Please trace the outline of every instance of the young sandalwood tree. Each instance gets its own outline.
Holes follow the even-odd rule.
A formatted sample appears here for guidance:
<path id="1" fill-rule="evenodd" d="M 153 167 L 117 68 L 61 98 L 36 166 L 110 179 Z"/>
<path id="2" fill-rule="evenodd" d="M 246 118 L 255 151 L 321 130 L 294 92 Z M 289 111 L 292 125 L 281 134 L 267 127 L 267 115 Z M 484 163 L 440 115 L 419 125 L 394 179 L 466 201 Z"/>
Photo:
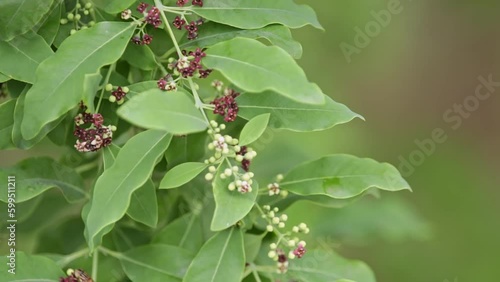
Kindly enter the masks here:
<path id="1" fill-rule="evenodd" d="M 2 181 L 14 179 L 14 189 L 2 189 L 2 224 L 15 219 L 15 235 L 1 247 L 4 252 L 0 281 L 174 281 L 197 282 L 268 281 L 375 281 L 374 275 L 365 264 L 344 259 L 330 250 L 309 247 L 302 237 L 315 229 L 306 223 L 289 224 L 286 209 L 296 201 L 305 200 L 333 208 L 339 208 L 376 190 L 397 191 L 411 189 L 392 165 L 347 155 L 330 155 L 304 163 L 291 164 L 293 169 L 270 180 L 252 172 L 259 148 L 271 141 L 260 138 L 267 130 L 320 131 L 362 117 L 324 94 L 318 86 L 310 81 L 294 59 L 301 58 L 302 46 L 291 38 L 290 29 L 311 25 L 322 29 L 312 8 L 286 0 L 181 0 L 137 2 L 133 0 L 0 1 L 0 79 L 4 101 L 0 106 L 0 149 L 16 148 L 42 150 L 47 138 L 59 148 L 51 157 L 31 157 L 0 171 Z M 63 193 L 53 193 L 53 187 Z"/>

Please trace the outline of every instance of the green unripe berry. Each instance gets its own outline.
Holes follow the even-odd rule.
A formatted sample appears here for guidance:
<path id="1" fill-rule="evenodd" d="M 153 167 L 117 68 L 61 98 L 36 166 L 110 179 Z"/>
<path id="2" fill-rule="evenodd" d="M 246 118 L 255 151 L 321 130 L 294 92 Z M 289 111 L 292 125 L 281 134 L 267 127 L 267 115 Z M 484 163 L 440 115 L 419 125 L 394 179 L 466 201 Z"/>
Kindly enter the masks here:
<path id="1" fill-rule="evenodd" d="M 93 25 L 94 27 L 95 23 L 94 21 L 90 21 L 88 24 L 88 26 L 92 27 Z"/>
<path id="2" fill-rule="evenodd" d="M 110 96 L 109 99 L 110 102 L 112 103 L 116 102 L 116 97 L 114 96 Z"/>
<path id="3" fill-rule="evenodd" d="M 84 29 L 88 29 L 88 26 L 82 26 L 81 29 L 83 30 Z"/>
<path id="4" fill-rule="evenodd" d="M 77 3 L 76 6 L 77 9 L 80 9 L 81 8 L 81 4 L 79 3 Z"/>
<path id="5" fill-rule="evenodd" d="M 84 10 L 83 13 L 85 15 L 89 15 L 89 11 L 88 10 Z"/>
<path id="6" fill-rule="evenodd" d="M 71 29 L 70 34 L 71 35 L 75 34 L 77 31 L 75 29 Z"/>
<path id="7" fill-rule="evenodd" d="M 92 3 L 88 2 L 90 3 L 86 3 L 85 6 L 86 9 L 90 9 L 92 7 Z"/>
<path id="8" fill-rule="evenodd" d="M 73 17 L 75 17 L 75 20 L 80 20 L 81 19 L 81 15 L 79 14 L 77 14 Z"/>
<path id="9" fill-rule="evenodd" d="M 66 19 L 61 19 L 60 21 L 60 25 L 61 23 L 63 25 L 68 23 L 68 20 Z"/>
<path id="10" fill-rule="evenodd" d="M 74 14 L 70 13 L 68 13 L 67 18 L 68 20 L 73 21 L 74 19 Z"/>

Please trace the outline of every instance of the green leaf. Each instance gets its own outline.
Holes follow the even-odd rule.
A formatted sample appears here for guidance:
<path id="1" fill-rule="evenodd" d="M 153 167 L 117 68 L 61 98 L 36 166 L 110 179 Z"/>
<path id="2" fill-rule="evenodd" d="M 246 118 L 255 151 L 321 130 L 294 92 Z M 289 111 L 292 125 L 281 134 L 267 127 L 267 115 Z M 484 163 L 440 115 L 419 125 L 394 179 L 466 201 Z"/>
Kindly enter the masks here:
<path id="1" fill-rule="evenodd" d="M 169 224 L 164 228 L 153 238 L 152 242 L 156 244 L 165 244 L 178 246 L 197 253 L 204 243 L 203 228 L 201 219 L 199 214 L 189 213 L 178 218 Z"/>
<path id="2" fill-rule="evenodd" d="M 269 122 L 269 126 L 273 128 L 302 132 L 324 130 L 340 124 L 346 123 L 357 117 L 363 120 L 363 117 L 353 112 L 345 105 L 335 102 L 329 97 L 325 95 L 325 99 L 326 103 L 322 105 L 315 105 L 300 103 L 292 100 L 270 91 L 260 93 L 244 93 L 237 98 L 239 110 L 238 115 L 249 120 L 264 113 L 270 113 L 271 115 Z"/>
<path id="3" fill-rule="evenodd" d="M 303 258 L 294 260 L 290 264 L 288 269 L 287 276 L 305 282 L 322 282 L 326 281 L 339 282 L 355 281 L 364 282 L 375 282 L 376 280 L 372 271 L 364 262 L 358 261 L 348 260 L 338 255 L 332 250 L 325 250 L 318 249 L 314 250 L 309 250 Z"/>
<path id="4" fill-rule="evenodd" d="M 165 154 L 168 170 L 176 166 L 186 162 L 194 162 L 202 160 L 205 155 L 207 146 L 200 146 L 200 144 L 205 144 L 208 136 L 205 131 L 199 133 L 191 134 L 187 135 L 174 137 L 171 144 Z"/>
<path id="5" fill-rule="evenodd" d="M 244 146 L 250 144 L 256 141 L 264 132 L 267 127 L 269 120 L 271 114 L 263 114 L 255 117 L 250 120 L 244 127 L 241 132 L 239 139 L 239 145 Z"/>
<path id="6" fill-rule="evenodd" d="M 291 0 L 270 1 L 266 0 L 219 0 L 217 1 L 207 1 L 203 7 L 197 7 L 191 8 L 194 12 L 202 17 L 212 21 L 244 29 L 254 29 L 277 23 L 293 28 L 299 28 L 309 24 L 317 28 L 322 29 L 320 24 L 313 9 L 305 5 L 297 5 Z"/>
<path id="7" fill-rule="evenodd" d="M 129 44 L 126 49 L 124 55 L 121 57 L 131 65 L 144 70 L 153 70 L 158 67 L 156 63 L 155 55 L 147 45 L 143 45 Z"/>
<path id="8" fill-rule="evenodd" d="M 6 74 L 0 73 L 0 83 L 3 83 L 11 79 L 10 77 L 5 75 Z"/>
<path id="9" fill-rule="evenodd" d="M 339 154 L 324 157 L 314 161 L 299 165 L 289 172 L 280 185 L 284 189 L 296 194 L 305 196 L 316 195 L 322 195 L 337 199 L 346 199 L 360 195 L 364 192 L 373 187 L 383 190 L 390 191 L 411 190 L 407 182 L 403 179 L 398 171 L 392 165 L 385 163 L 379 163 L 371 159 L 354 157 L 349 155 Z"/>
<path id="10" fill-rule="evenodd" d="M 148 226 L 155 228 L 158 222 L 158 205 L 157 201 L 156 188 L 152 180 L 150 179 L 141 187 L 134 192 L 130 200 L 130 204 L 128 208 L 127 213 L 131 218 Z"/>
<path id="11" fill-rule="evenodd" d="M 27 94 L 25 104 L 31 110 L 25 112 L 21 128 L 22 135 L 26 139 L 32 139 L 42 130 L 43 126 L 57 119 L 63 114 L 76 106 L 82 98 L 85 75 L 97 73 L 98 69 L 103 66 L 117 61 L 124 51 L 134 30 L 135 25 L 119 22 L 101 22 L 91 28 L 79 31 L 63 42 L 56 54 L 41 63 L 36 73 L 37 81 Z"/>
<path id="12" fill-rule="evenodd" d="M 49 12 L 54 0 L 39 0 L 35 1 L 27 0 L 5 0 L 0 2 L 0 40 L 7 41 L 17 36 L 25 33 L 31 29 Z"/>
<path id="13" fill-rule="evenodd" d="M 119 13 L 130 7 L 137 0 L 93 0 L 92 3 L 93 3 L 99 8 L 110 14 L 114 14 Z"/>
<path id="14" fill-rule="evenodd" d="M 150 129 L 164 130 L 177 135 L 187 134 L 202 131 L 207 128 L 207 124 L 199 110 L 195 106 L 193 101 L 187 96 L 188 94 L 181 90 L 174 92 L 165 92 L 158 89 L 153 89 L 136 96 L 132 98 L 118 109 L 117 113 L 120 117 L 134 125 Z"/>
<path id="15" fill-rule="evenodd" d="M 194 256 L 191 252 L 176 246 L 157 244 L 151 244 L 132 249 L 123 254 L 119 258 L 125 272 L 130 279 L 135 282 L 149 281 L 154 282 L 180 282 Z"/>
<path id="16" fill-rule="evenodd" d="M 138 134 L 129 140 L 119 152 L 114 163 L 99 177 L 95 185 L 92 197 L 90 210 L 86 222 L 88 243 L 91 251 L 95 249 L 102 238 L 95 238 L 99 232 L 108 226 L 114 223 L 124 216 L 129 205 L 132 193 L 145 184 L 150 177 L 154 167 L 159 159 L 167 148 L 171 139 L 171 135 L 164 132 L 150 130 Z"/>
<path id="17" fill-rule="evenodd" d="M 246 261 L 248 263 L 253 262 L 256 258 L 258 254 L 261 247 L 262 241 L 266 233 L 261 234 L 263 235 L 258 235 L 247 233 L 245 234 L 244 235 L 244 245 Z"/>
<path id="18" fill-rule="evenodd" d="M 14 114 L 14 123 L 12 133 L 12 139 L 15 146 L 20 149 L 29 149 L 38 143 L 50 132 L 56 128 L 59 124 L 65 117 L 64 115 L 56 120 L 45 125 L 41 131 L 33 138 L 29 140 L 24 139 L 21 133 L 21 126 L 25 110 L 25 102 L 26 94 L 30 86 L 27 86 L 20 95 L 17 100 L 15 109 Z"/>
<path id="19" fill-rule="evenodd" d="M 186 35 L 182 38 L 180 45 L 180 48 L 184 49 L 190 47 L 197 47 L 202 48 L 209 47 L 223 41 L 227 41 L 236 37 L 242 37 L 254 39 L 263 38 L 267 40 L 271 43 L 281 48 L 291 55 L 293 58 L 298 59 L 302 57 L 302 48 L 301 44 L 293 39 L 290 31 L 287 27 L 280 25 L 272 25 L 257 29 L 240 29 L 225 25 L 219 24 L 212 22 L 208 22 L 203 25 L 203 31 L 195 40 L 188 40 Z"/>
<path id="20" fill-rule="evenodd" d="M 221 165 L 216 174 L 213 183 L 213 190 L 216 206 L 211 225 L 211 231 L 218 231 L 226 229 L 236 224 L 240 220 L 248 214 L 254 205 L 258 194 L 258 185 L 256 181 L 253 181 L 252 188 L 252 192 L 242 194 L 236 190 L 232 191 L 228 190 L 228 185 L 233 181 L 231 177 L 223 179 L 219 176 L 224 172 L 225 167 Z"/>
<path id="21" fill-rule="evenodd" d="M 218 233 L 208 240 L 203 246 L 190 265 L 182 282 L 208 282 L 231 281 L 240 281 L 245 267 L 245 257 L 243 245 L 243 238 L 241 230 L 236 228 L 232 228 Z"/>
<path id="22" fill-rule="evenodd" d="M 158 81 L 144 81 L 142 82 L 136 83 L 128 86 L 129 90 L 129 91 L 125 97 L 127 99 L 129 99 L 144 92 L 155 89 L 158 89 L 157 82 Z"/>
<path id="23" fill-rule="evenodd" d="M 29 255 L 21 251 L 17 251 L 14 256 L 16 256 L 14 266 L 15 270 L 15 274 L 9 273 L 8 271 L 10 267 L 9 265 L 10 259 L 5 255 L 1 255 L 0 262 L 4 268 L 0 273 L 0 281 L 21 282 L 33 281 L 44 282 L 55 282 L 59 281 L 59 277 L 65 277 L 64 273 L 56 263 L 49 258 L 37 255 Z"/>
<path id="24" fill-rule="evenodd" d="M 221 72 L 225 77 L 239 88 L 246 91 L 254 93 L 259 93 L 267 90 L 271 90 L 297 101 L 308 103 L 319 104 L 324 103 L 324 95 L 318 86 L 308 81 L 304 72 L 289 54 L 279 47 L 273 46 L 267 46 L 257 40 L 245 38 L 236 38 L 231 40 L 219 43 L 207 50 L 207 55 L 202 62 L 209 68 L 215 69 Z"/>
<path id="25" fill-rule="evenodd" d="M 187 183 L 193 179 L 197 176 L 204 170 L 209 166 L 204 163 L 188 162 L 190 163 L 184 163 L 173 168 L 167 172 L 160 184 L 159 189 L 167 189 L 176 188 L 181 186 Z"/>
<path id="26" fill-rule="evenodd" d="M 55 188 L 60 189 L 66 199 L 71 203 L 79 201 L 90 197 L 83 189 L 83 180 L 73 169 L 60 164 L 48 157 L 36 157 L 23 160 L 14 166 L 9 168 L 0 169 L 0 177 L 6 179 L 10 175 L 16 176 L 16 202 L 20 203 L 31 199 L 50 189 Z M 7 193 L 0 194 L 0 201 L 7 202 Z"/>
<path id="27" fill-rule="evenodd" d="M 99 89 L 100 83 L 102 80 L 102 75 L 99 73 L 95 73 L 93 74 L 86 74 L 84 80 L 82 92 L 82 100 L 87 107 L 88 111 L 93 112 L 95 112 L 95 108 L 94 103 L 96 93 Z"/>
<path id="28" fill-rule="evenodd" d="M 57 3 L 61 2 L 58 0 L 53 2 L 55 5 L 50 9 L 52 10 L 43 22 L 37 23 L 39 24 L 32 29 L 45 39 L 48 45 L 52 45 L 59 30 L 61 14 L 63 5 Z"/>
<path id="29" fill-rule="evenodd" d="M 2 56 L 2 60 L 0 60 L 0 72 L 14 79 L 29 83 L 35 83 L 35 73 L 37 68 L 41 62 L 53 55 L 53 52 L 50 47 L 41 36 L 33 32 L 29 32 L 25 34 L 20 35 L 9 41 L 0 41 L 0 54 L 8 54 L 8 56 Z"/>
<path id="30" fill-rule="evenodd" d="M 11 136 L 12 136 L 12 132 L 14 120 L 14 111 L 16 103 L 16 99 L 12 99 L 0 104 L 0 150 L 3 150 L 13 148 L 14 146 Z"/>

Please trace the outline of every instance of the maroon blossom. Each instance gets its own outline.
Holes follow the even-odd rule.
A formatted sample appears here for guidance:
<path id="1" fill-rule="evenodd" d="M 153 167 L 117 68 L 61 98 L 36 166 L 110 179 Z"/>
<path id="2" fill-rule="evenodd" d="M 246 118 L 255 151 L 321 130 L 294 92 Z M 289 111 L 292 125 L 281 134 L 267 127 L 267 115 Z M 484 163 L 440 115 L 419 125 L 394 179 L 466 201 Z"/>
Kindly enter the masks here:
<path id="1" fill-rule="evenodd" d="M 239 108 L 235 99 L 239 96 L 239 93 L 231 89 L 226 89 L 224 96 L 217 98 L 210 103 L 215 106 L 214 110 L 214 114 L 218 114 L 224 117 L 225 122 L 231 122 L 236 120 L 238 114 Z"/>
<path id="2" fill-rule="evenodd" d="M 251 161 L 245 158 L 244 158 L 241 163 L 242 167 L 243 170 L 247 172 L 249 171 L 250 167 Z M 244 155 L 248 152 L 248 148 L 246 146 L 242 146 L 239 152 L 237 152 L 237 155 L 246 156 Z"/>
<path id="3" fill-rule="evenodd" d="M 293 252 L 294 255 L 298 258 L 302 258 L 306 252 L 306 251 L 305 247 L 301 244 L 299 243 L 297 247 Z"/>
<path id="4" fill-rule="evenodd" d="M 142 42 L 141 38 L 137 35 L 135 36 L 130 40 L 135 44 L 140 45 L 142 44 Z"/>
<path id="5" fill-rule="evenodd" d="M 152 42 L 153 38 L 154 37 L 148 34 L 144 34 L 142 40 L 141 44 L 142 43 L 144 45 L 148 45 Z"/>
<path id="6" fill-rule="evenodd" d="M 182 28 L 186 23 L 186 21 L 180 17 L 178 16 L 177 16 L 172 23 L 177 29 L 181 30 Z"/>
<path id="7" fill-rule="evenodd" d="M 156 28 L 158 28 L 162 23 L 161 19 L 160 18 L 160 12 L 158 8 L 156 7 L 152 7 L 149 11 L 145 18 L 146 22 L 151 25 L 152 25 Z"/>
<path id="8" fill-rule="evenodd" d="M 177 0 L 176 5 L 177 3 L 177 6 L 181 7 L 186 5 L 188 2 L 188 0 Z"/>
<path id="9" fill-rule="evenodd" d="M 147 9 L 149 5 L 146 3 L 142 2 L 138 5 L 137 10 L 138 12 L 143 13 L 144 13 L 146 9 Z"/>
<path id="10" fill-rule="evenodd" d="M 114 91 L 110 94 L 116 98 L 116 101 L 120 101 L 121 100 L 126 96 L 126 91 L 125 93 L 121 86 L 116 88 L 118 89 Z"/>
<path id="11" fill-rule="evenodd" d="M 203 0 L 193 0 L 192 3 L 192 5 L 203 7 Z"/>

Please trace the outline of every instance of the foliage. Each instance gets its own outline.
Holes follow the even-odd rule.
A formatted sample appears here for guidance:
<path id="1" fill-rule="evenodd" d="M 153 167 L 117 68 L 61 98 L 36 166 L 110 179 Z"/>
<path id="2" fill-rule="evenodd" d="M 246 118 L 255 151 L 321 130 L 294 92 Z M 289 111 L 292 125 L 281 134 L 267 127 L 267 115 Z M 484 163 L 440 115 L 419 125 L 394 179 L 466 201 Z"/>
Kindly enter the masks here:
<path id="1" fill-rule="evenodd" d="M 259 158 L 257 149 L 272 142 L 264 137 L 269 130 L 308 132 L 324 130 L 362 117 L 323 93 L 305 74 L 295 59 L 302 55 L 302 46 L 292 38 L 290 30 L 308 25 L 322 29 L 312 8 L 287 0 L 266 1 L 226 0 L 157 0 L 140 3 L 133 1 L 41 0 L 37 1 L 1 1 L 0 6 L 0 52 L 5 55 L 0 62 L 1 93 L 5 101 L 0 104 L 0 149 L 30 149 L 47 139 L 60 147 L 61 158 L 41 157 L 26 158 L 14 166 L 0 170 L 3 180 L 15 175 L 17 181 L 15 199 L 18 239 L 32 242 L 29 246 L 18 244 L 15 273 L 1 271 L 0 281 L 218 281 L 376 281 L 367 264 L 345 259 L 329 248 L 306 243 L 304 239 L 314 235 L 314 226 L 303 222 L 291 224 L 285 210 L 297 201 L 306 200 L 325 207 L 342 207 L 366 195 L 384 191 L 411 190 L 393 165 L 347 155 L 331 155 L 304 163 L 293 163 L 293 152 L 269 157 L 288 159 L 293 169 L 270 180 L 252 172 L 254 158 Z M 10 195 L 3 193 L 0 201 L 10 204 Z M 8 265 L 9 257 L 2 256 L 2 265 Z"/>

